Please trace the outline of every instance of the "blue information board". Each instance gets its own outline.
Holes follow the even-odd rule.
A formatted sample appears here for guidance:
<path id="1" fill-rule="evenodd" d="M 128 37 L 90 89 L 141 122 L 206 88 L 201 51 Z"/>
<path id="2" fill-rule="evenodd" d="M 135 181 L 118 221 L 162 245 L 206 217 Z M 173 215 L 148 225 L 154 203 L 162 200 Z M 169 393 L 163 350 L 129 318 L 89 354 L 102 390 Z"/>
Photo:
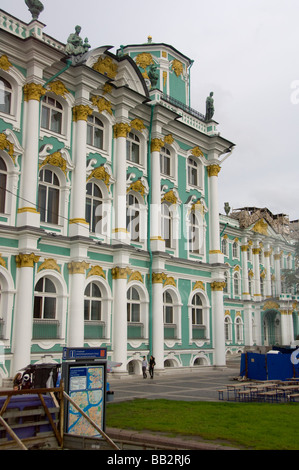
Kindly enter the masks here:
<path id="1" fill-rule="evenodd" d="M 63 347 L 63 360 L 78 360 L 83 359 L 81 360 L 92 359 L 99 359 L 103 360 L 107 359 L 107 348 L 69 348 L 65 347 L 64 349 Z"/>

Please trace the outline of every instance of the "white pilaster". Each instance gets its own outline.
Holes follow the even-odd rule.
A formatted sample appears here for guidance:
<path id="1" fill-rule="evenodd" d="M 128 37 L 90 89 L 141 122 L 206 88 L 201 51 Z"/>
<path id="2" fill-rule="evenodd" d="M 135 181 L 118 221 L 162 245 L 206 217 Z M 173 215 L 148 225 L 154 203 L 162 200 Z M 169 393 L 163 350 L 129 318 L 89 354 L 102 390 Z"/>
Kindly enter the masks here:
<path id="1" fill-rule="evenodd" d="M 265 246 L 264 257 L 264 261 L 266 274 L 265 283 L 265 294 L 266 298 L 268 298 L 272 297 L 271 292 L 271 277 L 270 258 L 271 254 L 269 245 L 267 244 L 266 248 Z"/>
<path id="2" fill-rule="evenodd" d="M 261 301 L 260 278 L 259 255 L 260 251 L 260 247 L 255 246 L 252 250 L 253 261 L 254 285 L 254 300 L 256 301 Z"/>
<path id="3" fill-rule="evenodd" d="M 209 229 L 210 237 L 210 246 L 209 255 L 210 263 L 218 263 L 224 261 L 224 257 L 220 249 L 219 217 L 218 187 L 218 174 L 222 168 L 216 163 L 208 166 L 209 186 L 209 211 L 210 231 Z"/>
<path id="4" fill-rule="evenodd" d="M 161 139 L 157 138 L 153 138 L 151 144 L 151 170 L 152 174 L 151 197 L 151 220 L 150 218 L 151 226 L 150 236 L 151 242 L 151 247 L 152 251 L 165 251 L 165 242 L 161 236 L 161 186 L 160 163 L 160 151 L 164 143 Z"/>
<path id="5" fill-rule="evenodd" d="M 128 267 L 116 267 L 112 269 L 113 285 L 113 298 L 114 296 L 113 306 L 113 360 L 122 364 L 115 372 L 116 374 L 127 372 L 127 281 Z"/>
<path id="6" fill-rule="evenodd" d="M 153 273 L 152 296 L 152 335 L 153 355 L 155 358 L 156 365 L 156 369 L 164 369 L 164 327 L 163 304 L 163 273 Z"/>
<path id="7" fill-rule="evenodd" d="M 223 290 L 225 283 L 221 281 L 215 281 L 211 283 L 212 295 L 212 311 L 214 334 L 214 366 L 222 366 L 226 364 L 225 349 L 225 342 L 224 319 L 223 292 Z"/>
<path id="8" fill-rule="evenodd" d="M 248 246 L 245 241 L 241 246 L 242 267 L 242 275 L 243 279 L 242 284 L 243 291 L 242 294 L 242 298 L 245 300 L 250 300 L 249 286 L 248 275 Z"/>

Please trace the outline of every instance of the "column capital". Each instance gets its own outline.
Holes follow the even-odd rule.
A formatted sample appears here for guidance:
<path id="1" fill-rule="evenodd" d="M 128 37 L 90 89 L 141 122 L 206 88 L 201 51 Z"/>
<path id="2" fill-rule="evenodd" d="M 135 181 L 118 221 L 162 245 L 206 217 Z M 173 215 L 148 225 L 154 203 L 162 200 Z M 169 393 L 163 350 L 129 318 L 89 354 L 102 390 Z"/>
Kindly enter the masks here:
<path id="1" fill-rule="evenodd" d="M 87 105 L 82 105 L 82 104 L 73 107 L 73 121 L 76 122 L 80 120 L 82 120 L 87 121 L 87 117 L 93 113 L 93 110 Z"/>
<path id="2" fill-rule="evenodd" d="M 227 283 L 219 281 L 215 281 L 211 283 L 211 287 L 212 291 L 223 291 L 224 288 L 226 284 Z"/>
<path id="3" fill-rule="evenodd" d="M 167 277 L 165 273 L 152 273 L 152 282 L 153 284 L 157 284 L 161 283 L 162 284 L 163 282 Z"/>
<path id="4" fill-rule="evenodd" d="M 208 176 L 210 177 L 214 176 L 218 176 L 219 172 L 220 172 L 221 168 L 218 164 L 212 164 L 207 167 L 208 172 Z"/>
<path id="5" fill-rule="evenodd" d="M 24 253 L 18 253 L 20 254 L 16 255 L 16 262 L 17 268 L 30 267 L 34 268 L 34 264 L 38 262 L 40 258 L 40 256 L 35 255 L 35 253 L 28 254 Z"/>
<path id="6" fill-rule="evenodd" d="M 164 146 L 164 142 L 163 140 L 158 138 L 153 138 L 151 142 L 151 152 L 160 152 L 161 148 Z"/>
<path id="7" fill-rule="evenodd" d="M 70 274 L 84 274 L 87 268 L 88 269 L 89 267 L 89 263 L 87 263 L 84 261 L 73 261 L 69 263 L 68 264 L 68 269 Z"/>
<path id="8" fill-rule="evenodd" d="M 114 138 L 118 139 L 116 138 L 122 137 L 126 138 L 128 134 L 131 130 L 131 126 L 127 123 L 125 123 L 119 122 L 121 123 L 117 123 L 113 126 L 114 134 Z"/>
<path id="9" fill-rule="evenodd" d="M 41 97 L 45 94 L 47 90 L 40 84 L 33 83 L 29 83 L 24 85 L 24 101 L 35 100 L 40 101 Z"/>
<path id="10" fill-rule="evenodd" d="M 127 276 L 131 274 L 132 272 L 132 270 L 128 267 L 115 267 L 111 269 L 112 274 L 112 278 L 115 280 L 120 279 L 127 279 Z"/>

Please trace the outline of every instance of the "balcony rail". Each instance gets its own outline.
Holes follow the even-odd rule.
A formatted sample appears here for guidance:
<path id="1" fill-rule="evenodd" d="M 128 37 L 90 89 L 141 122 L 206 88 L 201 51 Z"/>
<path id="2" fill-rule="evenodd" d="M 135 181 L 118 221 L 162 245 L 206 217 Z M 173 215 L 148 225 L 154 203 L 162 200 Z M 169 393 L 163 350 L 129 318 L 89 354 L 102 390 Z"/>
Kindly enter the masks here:
<path id="1" fill-rule="evenodd" d="M 185 112 L 202 121 L 205 122 L 205 116 L 196 110 L 188 106 L 176 99 L 162 92 L 161 99 L 181 109 Z"/>

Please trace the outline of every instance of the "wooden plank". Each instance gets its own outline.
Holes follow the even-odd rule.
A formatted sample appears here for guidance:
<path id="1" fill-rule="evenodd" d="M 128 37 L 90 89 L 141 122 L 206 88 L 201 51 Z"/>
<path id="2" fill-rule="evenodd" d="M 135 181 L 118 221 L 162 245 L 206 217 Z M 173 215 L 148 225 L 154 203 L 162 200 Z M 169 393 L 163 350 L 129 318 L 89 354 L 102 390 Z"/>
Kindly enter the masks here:
<path id="1" fill-rule="evenodd" d="M 46 404 L 43 396 L 40 393 L 38 394 L 44 408 L 46 414 L 49 420 L 54 432 L 56 438 L 59 445 L 61 446 L 62 442 L 61 436 L 60 435 L 55 424 Z"/>
<path id="2" fill-rule="evenodd" d="M 7 431 L 11 437 L 15 440 L 19 447 L 23 450 L 28 450 L 22 442 L 5 421 L 2 417 L 1 415 L 0 418 L 0 422 L 2 425 Z"/>

